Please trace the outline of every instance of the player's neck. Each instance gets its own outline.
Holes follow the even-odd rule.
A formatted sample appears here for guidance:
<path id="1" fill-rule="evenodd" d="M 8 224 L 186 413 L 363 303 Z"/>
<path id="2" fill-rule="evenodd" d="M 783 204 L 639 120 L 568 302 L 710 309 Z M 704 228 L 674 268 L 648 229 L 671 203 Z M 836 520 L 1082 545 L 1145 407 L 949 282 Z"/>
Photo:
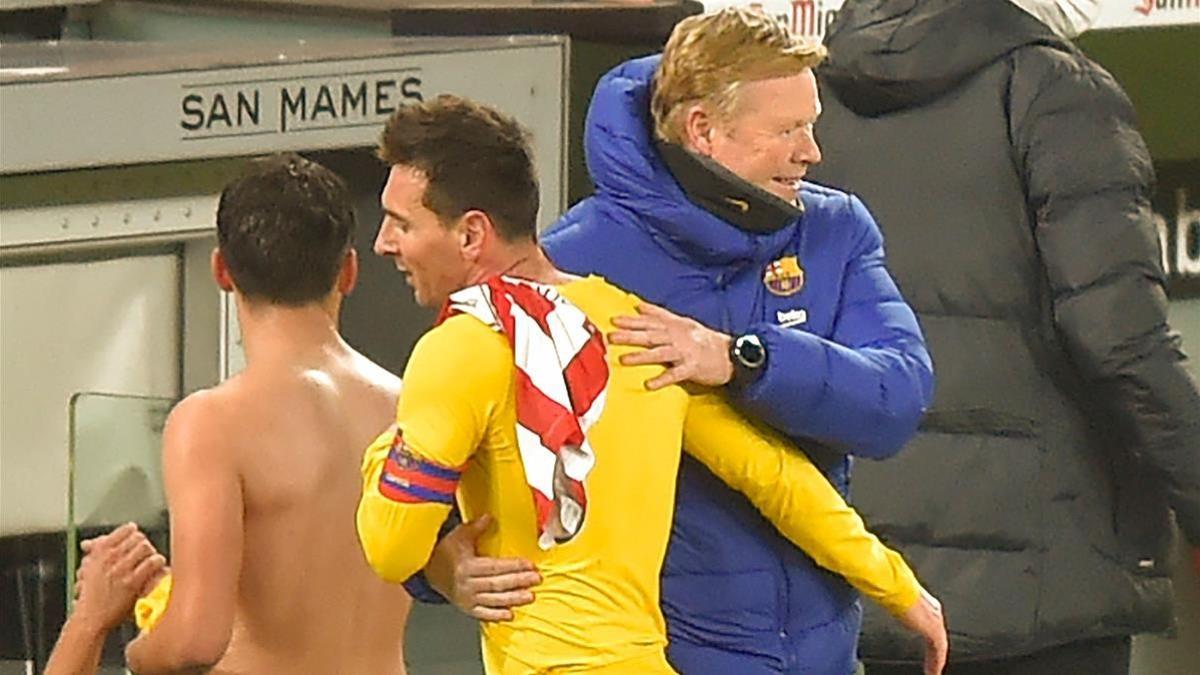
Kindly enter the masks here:
<path id="1" fill-rule="evenodd" d="M 338 331 L 337 317 L 340 304 L 335 298 L 299 306 L 280 305 L 258 302 L 248 302 L 239 295 L 237 299 L 238 315 L 244 350 L 248 364 L 279 358 L 290 360 L 301 359 L 305 355 L 326 353 L 331 349 L 343 349 L 345 345 Z"/>
<path id="2" fill-rule="evenodd" d="M 507 275 L 547 284 L 558 284 L 568 282 L 572 277 L 557 269 L 537 244 L 531 242 L 519 244 L 506 245 L 497 249 L 493 254 L 483 259 L 469 279 L 470 284 L 475 284 L 497 275 Z"/>

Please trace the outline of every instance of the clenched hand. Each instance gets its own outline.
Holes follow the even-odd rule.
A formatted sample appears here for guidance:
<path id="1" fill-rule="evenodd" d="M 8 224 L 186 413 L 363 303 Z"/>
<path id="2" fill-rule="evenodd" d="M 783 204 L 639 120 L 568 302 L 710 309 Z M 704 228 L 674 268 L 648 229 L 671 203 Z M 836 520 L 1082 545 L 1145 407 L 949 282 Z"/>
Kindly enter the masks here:
<path id="1" fill-rule="evenodd" d="M 82 618 L 93 621 L 105 630 L 110 630 L 120 624 L 132 609 L 137 598 L 150 590 L 164 571 L 166 562 L 136 525 L 128 523 L 105 535 L 84 541 L 81 546 L 85 554 L 77 574 L 77 600 L 74 611 Z"/>

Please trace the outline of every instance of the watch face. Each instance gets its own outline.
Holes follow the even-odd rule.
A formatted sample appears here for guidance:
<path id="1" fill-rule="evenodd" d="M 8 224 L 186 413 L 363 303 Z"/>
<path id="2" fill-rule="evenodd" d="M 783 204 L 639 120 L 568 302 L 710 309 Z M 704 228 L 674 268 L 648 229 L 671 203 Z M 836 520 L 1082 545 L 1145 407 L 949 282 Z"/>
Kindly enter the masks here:
<path id="1" fill-rule="evenodd" d="M 738 338 L 735 344 L 735 354 L 744 367 L 754 369 L 761 367 L 765 361 L 765 350 L 757 336 L 753 335 L 745 335 Z"/>

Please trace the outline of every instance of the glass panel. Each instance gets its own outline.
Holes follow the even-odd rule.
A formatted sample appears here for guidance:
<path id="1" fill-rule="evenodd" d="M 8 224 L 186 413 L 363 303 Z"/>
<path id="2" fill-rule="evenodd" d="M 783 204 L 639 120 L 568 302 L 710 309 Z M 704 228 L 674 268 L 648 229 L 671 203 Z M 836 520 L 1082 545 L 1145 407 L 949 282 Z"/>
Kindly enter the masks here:
<path id="1" fill-rule="evenodd" d="M 70 407 L 69 477 L 66 558 L 66 576 L 68 611 L 74 596 L 74 571 L 78 566 L 78 541 L 107 531 L 126 522 L 135 522 L 145 531 L 163 554 L 167 555 L 167 512 L 162 480 L 160 446 L 165 419 L 175 400 L 163 397 L 146 397 L 86 392 L 72 396 Z"/>

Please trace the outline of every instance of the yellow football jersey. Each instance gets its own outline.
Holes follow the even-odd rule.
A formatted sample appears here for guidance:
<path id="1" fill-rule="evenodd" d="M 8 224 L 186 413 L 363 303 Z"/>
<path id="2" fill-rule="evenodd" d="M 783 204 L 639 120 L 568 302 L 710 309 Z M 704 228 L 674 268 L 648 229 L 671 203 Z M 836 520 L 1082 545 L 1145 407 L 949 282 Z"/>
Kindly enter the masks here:
<path id="1" fill-rule="evenodd" d="M 917 602 L 920 586 L 903 560 L 873 537 L 816 467 L 779 436 L 744 420 L 715 392 L 690 393 L 680 386 L 649 392 L 643 383 L 662 371 L 659 366 L 622 367 L 617 359 L 632 348 L 609 345 L 607 355 L 610 375 L 603 413 L 586 434 L 597 459 L 586 480 L 587 512 L 581 531 L 567 543 L 540 549 L 535 510 L 517 442 L 513 353 L 505 337 L 473 317 L 457 314 L 430 331 L 417 343 L 406 369 L 395 425 L 367 449 L 363 462 L 364 491 L 357 515 L 360 538 L 369 561 L 383 578 L 402 582 L 426 564 L 454 493 L 465 520 L 491 513 L 497 524 L 477 542 L 481 556 L 529 558 L 544 579 L 534 588 L 535 602 L 515 609 L 513 621 L 482 624 L 485 661 L 489 673 L 618 671 L 637 663 L 638 672 L 672 672 L 664 659 L 665 627 L 659 607 L 659 575 L 669 537 L 680 452 L 684 446 L 723 480 L 746 495 L 788 537 L 822 565 L 846 577 L 853 585 L 897 614 Z M 604 333 L 613 331 L 612 317 L 634 314 L 638 299 L 595 276 L 556 287 Z M 380 483 L 392 447 L 402 441 L 414 480 L 400 496 Z"/>

